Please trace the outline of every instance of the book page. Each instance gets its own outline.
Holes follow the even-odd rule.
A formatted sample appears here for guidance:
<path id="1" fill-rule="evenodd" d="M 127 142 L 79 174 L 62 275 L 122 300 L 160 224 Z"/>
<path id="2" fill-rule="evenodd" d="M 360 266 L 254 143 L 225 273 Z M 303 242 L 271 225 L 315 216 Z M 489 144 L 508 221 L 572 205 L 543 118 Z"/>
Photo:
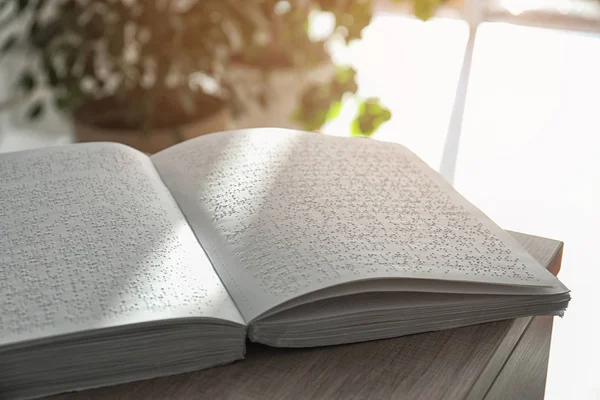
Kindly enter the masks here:
<path id="1" fill-rule="evenodd" d="M 239 324 L 244 323 L 173 198 L 163 184 L 148 157 L 133 149 L 114 143 L 80 144 L 0 155 L 0 331 L 0 345 L 91 329 L 177 318 L 203 318 L 220 319 Z"/>
<path id="2" fill-rule="evenodd" d="M 553 286 L 557 281 L 509 235 L 458 194 L 435 172 L 403 146 L 373 140 L 332 137 L 319 134 L 275 129 L 257 129 L 212 134 L 177 145 L 152 157 L 159 173 L 179 204 L 246 320 L 251 320 L 278 304 L 317 290 L 348 282 L 386 278 L 415 278 L 530 286 Z"/>

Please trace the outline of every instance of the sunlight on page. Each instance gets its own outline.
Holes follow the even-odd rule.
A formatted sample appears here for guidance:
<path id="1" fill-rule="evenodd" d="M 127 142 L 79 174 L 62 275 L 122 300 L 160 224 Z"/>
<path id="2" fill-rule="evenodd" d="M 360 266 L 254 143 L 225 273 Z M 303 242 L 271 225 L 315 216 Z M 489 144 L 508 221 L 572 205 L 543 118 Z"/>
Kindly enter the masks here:
<path id="1" fill-rule="evenodd" d="M 251 202 L 260 209 L 273 189 L 278 178 L 277 174 L 265 174 L 260 167 L 273 163 L 273 165 L 285 165 L 297 141 L 297 138 L 290 138 L 283 135 L 272 135 L 270 141 L 265 144 L 257 137 L 251 137 L 240 146 L 238 142 L 233 143 L 231 136 L 221 139 L 216 152 L 207 163 L 202 165 L 208 178 L 224 170 L 254 169 L 255 175 L 252 184 L 252 188 L 248 187 L 245 192 L 235 194 L 243 196 L 245 202 Z M 239 185 L 240 176 L 236 174 L 224 175 L 219 174 L 219 185 L 212 185 L 205 181 L 197 182 L 200 186 L 198 190 L 204 198 L 219 198 L 223 196 L 222 187 Z M 201 153 L 202 147 L 196 149 L 191 142 L 179 148 L 187 147 L 186 157 L 202 157 Z M 257 146 L 261 146 L 261 151 L 255 151 Z M 215 208 L 215 212 L 220 211 Z"/>
<path id="2" fill-rule="evenodd" d="M 141 242 L 138 248 L 139 256 L 130 261 L 129 279 L 121 279 L 112 286 L 110 295 L 105 299 L 108 308 L 115 315 L 122 314 L 127 323 L 131 323 L 194 317 L 213 318 L 242 322 L 226 290 L 216 274 L 208 258 L 198 243 L 188 224 L 183 219 L 172 226 L 171 234 L 145 248 Z M 114 325 L 115 321 L 98 319 L 91 324 L 90 328 L 99 328 Z M 151 276 L 138 279 L 149 272 Z"/>
<path id="3" fill-rule="evenodd" d="M 94 327 L 111 327 L 166 318 L 195 317 L 219 317 L 242 324 L 242 319 L 231 301 L 221 304 L 215 291 L 227 299 L 226 292 L 171 195 L 162 183 L 149 159 L 140 152 L 119 144 L 109 143 L 95 143 L 8 154 L 0 158 L 0 222 L 5 230 L 0 240 L 3 282 L 16 282 L 0 291 L 0 304 L 11 312 L 0 313 L 0 342 L 20 341 L 59 334 L 76 332 Z"/>
<path id="4" fill-rule="evenodd" d="M 262 129 L 230 132 L 194 139 L 152 157 L 161 176 L 180 206 L 246 320 L 250 321 L 279 303 L 315 291 L 356 280 L 393 278 L 454 279 L 463 281 L 534 287 L 553 287 L 555 280 L 524 251 L 511 248 L 509 235 L 469 208 L 468 204 L 451 191 L 445 191 L 445 182 L 399 146 L 390 146 L 378 141 L 341 139 L 315 133 Z M 452 236 L 452 244 L 436 243 L 445 235 Z M 493 267 L 485 262 L 489 256 L 494 258 Z M 412 196 L 415 192 L 422 194 L 417 200 Z"/>

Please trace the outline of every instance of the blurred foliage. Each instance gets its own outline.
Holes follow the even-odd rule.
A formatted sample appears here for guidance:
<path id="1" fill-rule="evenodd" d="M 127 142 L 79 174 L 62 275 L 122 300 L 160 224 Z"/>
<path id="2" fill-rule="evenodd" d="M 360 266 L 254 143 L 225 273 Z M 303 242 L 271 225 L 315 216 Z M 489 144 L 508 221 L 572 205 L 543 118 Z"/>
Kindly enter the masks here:
<path id="1" fill-rule="evenodd" d="M 269 23 L 262 35 L 247 42 L 238 56 L 238 61 L 263 69 L 267 73 L 273 69 L 282 68 L 308 69 L 315 68 L 320 64 L 332 62 L 327 50 L 329 41 L 340 41 L 347 45 L 353 41 L 361 39 L 363 29 L 369 25 L 373 16 L 373 0 L 269 0 L 262 3 L 259 11 Z M 344 96 L 357 96 L 356 70 L 347 66 L 338 66 L 337 71 L 329 82 L 308 85 L 302 93 L 298 108 L 291 117 L 306 130 L 319 130 L 326 122 L 338 116 Z M 317 14 L 325 14 L 333 20 L 329 31 L 317 38 L 311 37 L 311 20 Z M 372 124 L 373 130 L 364 129 L 363 134 L 368 137 L 380 124 Z M 357 118 L 361 118 L 360 113 L 365 111 L 359 107 Z M 378 102 L 375 98 L 369 102 Z"/>
<path id="2" fill-rule="evenodd" d="M 16 51 L 25 53 L 31 61 L 16 82 L 20 94 L 33 96 L 27 115 L 32 120 L 39 118 L 49 106 L 70 112 L 86 110 L 86 106 L 93 105 L 88 115 L 97 125 L 149 129 L 153 126 L 169 125 L 186 117 L 192 118 L 233 101 L 226 72 L 233 61 L 247 63 L 267 71 L 277 68 L 308 69 L 330 60 L 326 45 L 334 39 L 347 44 L 358 39 L 373 17 L 373 0 L 0 0 L 0 56 Z M 341 65 L 329 83 L 307 88 L 293 117 L 308 129 L 316 130 L 339 112 L 344 96 L 357 95 L 356 70 Z M 374 98 L 359 101 L 358 113 L 352 126 L 352 134 L 368 136 L 390 117 L 390 112 Z M 310 36 L 311 17 L 317 13 L 327 13 L 335 20 L 330 33 L 317 39 Z M 413 0 L 418 17 L 425 19 L 431 16 L 439 0 Z M 41 91 L 50 95 L 43 98 L 32 95 Z"/>
<path id="3" fill-rule="evenodd" d="M 391 118 L 391 114 L 390 110 L 381 105 L 377 98 L 368 98 L 361 102 L 358 107 L 357 115 L 353 121 L 351 130 L 352 136 L 366 137 L 370 135 L 379 128 L 380 125 Z"/>
<path id="4" fill-rule="evenodd" d="M 310 130 L 317 130 L 326 122 L 336 117 L 341 109 L 341 101 L 343 96 L 348 93 L 356 93 L 357 89 L 357 85 L 355 80 L 356 72 L 352 67 L 338 67 L 334 77 L 330 82 L 322 85 L 310 85 L 305 91 L 300 100 L 300 104 L 293 117 L 295 121 L 302 123 L 305 129 Z"/>
<path id="5" fill-rule="evenodd" d="M 416 17 L 424 21 L 429 19 L 433 17 L 437 9 L 443 1 L 441 0 L 412 0 L 413 6 L 413 11 Z"/>
<path id="6" fill-rule="evenodd" d="M 26 0 L 0 0 L 0 26 L 4 40 L 0 45 L 0 56 L 15 51 L 25 53 L 30 61 L 17 81 L 18 90 L 23 94 L 31 94 L 38 90 L 50 91 L 49 105 L 71 111 L 78 110 L 91 103 L 107 106 L 92 113 L 100 125 L 112 122 L 148 128 L 153 124 L 169 123 L 169 111 L 179 118 L 183 115 L 201 111 L 203 103 L 213 104 L 226 101 L 226 94 L 222 80 L 228 61 L 235 49 L 243 46 L 247 33 L 259 30 L 261 15 L 255 11 L 261 0 Z M 28 118 L 35 119 L 41 116 L 47 104 L 36 100 L 27 113 Z"/>
<path id="7" fill-rule="evenodd" d="M 353 41 L 361 39 L 363 30 L 370 24 L 373 17 L 373 7 L 376 0 L 269 0 L 261 4 L 260 11 L 266 21 L 269 21 L 268 27 L 258 36 L 247 42 L 237 60 L 263 69 L 266 73 L 277 68 L 293 68 L 306 69 L 313 68 L 322 63 L 331 62 L 326 46 L 329 41 L 340 40 L 347 45 Z M 346 67 L 338 67 L 338 73 L 328 82 L 307 87 L 301 97 L 298 108 L 293 114 L 293 119 L 308 130 L 316 130 L 338 115 L 343 99 L 353 95 L 359 104 L 351 129 L 352 135 L 369 136 L 375 132 L 381 124 L 391 118 L 391 112 L 376 98 L 361 99 L 357 93 L 356 70 Z M 316 40 L 310 37 L 311 17 L 319 13 L 327 13 L 333 20 L 333 26 L 328 34 Z M 416 17 L 425 20 L 431 18 L 443 0 L 391 0 L 395 2 L 411 2 Z M 345 83 L 341 84 L 342 75 L 344 71 L 348 74 Z"/>

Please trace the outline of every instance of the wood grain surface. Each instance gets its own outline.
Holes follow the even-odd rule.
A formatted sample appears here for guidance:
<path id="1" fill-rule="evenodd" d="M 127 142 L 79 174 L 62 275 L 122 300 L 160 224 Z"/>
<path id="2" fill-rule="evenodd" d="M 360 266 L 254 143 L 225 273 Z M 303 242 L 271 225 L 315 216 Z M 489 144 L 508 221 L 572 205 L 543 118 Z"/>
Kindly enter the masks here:
<path id="1" fill-rule="evenodd" d="M 543 397 L 543 388 L 545 380 L 549 338 L 552 318 L 541 319 L 522 318 L 461 328 L 356 344 L 307 349 L 280 349 L 248 343 L 246 359 L 223 367 L 120 385 L 48 397 L 53 400 L 118 399 L 396 399 L 497 399 L 513 398 L 524 399 Z M 562 242 L 516 233 L 512 234 L 544 266 L 554 272 L 560 268 Z M 517 397 L 506 397 L 507 386 L 520 386 L 513 389 Z M 537 356 L 538 362 L 528 362 Z"/>
<path id="2" fill-rule="evenodd" d="M 485 400 L 493 400 L 516 399 L 539 400 L 544 398 L 549 357 L 553 321 L 553 317 L 547 316 L 533 318 L 526 330 L 485 397 Z"/>

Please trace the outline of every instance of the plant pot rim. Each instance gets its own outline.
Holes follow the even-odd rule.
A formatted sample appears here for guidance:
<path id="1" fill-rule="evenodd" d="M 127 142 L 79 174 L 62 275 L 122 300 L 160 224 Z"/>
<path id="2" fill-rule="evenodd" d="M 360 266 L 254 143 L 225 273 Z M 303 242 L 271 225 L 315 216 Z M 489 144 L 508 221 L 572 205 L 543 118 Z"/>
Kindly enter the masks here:
<path id="1" fill-rule="evenodd" d="M 213 112 L 201 116 L 195 115 L 185 122 L 169 125 L 164 125 L 150 128 L 150 132 L 164 132 L 176 129 L 179 129 L 195 125 L 201 121 L 210 119 L 222 114 L 230 112 L 230 104 L 224 99 L 214 96 L 207 96 L 214 100 L 218 105 Z M 93 99 L 92 101 L 86 102 L 85 106 L 73 111 L 72 116 L 73 120 L 80 126 L 87 126 L 91 128 L 107 131 L 119 132 L 121 134 L 135 136 L 143 135 L 141 128 L 129 127 L 113 127 L 105 126 L 91 122 L 85 116 L 91 114 L 89 110 L 83 110 L 84 107 L 87 107 L 95 102 Z"/>
<path id="2" fill-rule="evenodd" d="M 203 116 L 194 118 L 184 123 L 168 126 L 152 127 L 149 132 L 150 135 L 157 133 L 168 132 L 177 129 L 184 129 L 198 124 L 202 122 L 219 116 L 223 114 L 230 114 L 230 108 L 228 104 L 224 102 L 223 105 L 212 113 Z M 77 113 L 73 113 L 73 119 L 75 124 L 79 126 L 92 128 L 98 130 L 116 132 L 120 135 L 129 136 L 145 136 L 141 129 L 131 128 L 127 128 L 107 127 L 91 123 Z"/>

